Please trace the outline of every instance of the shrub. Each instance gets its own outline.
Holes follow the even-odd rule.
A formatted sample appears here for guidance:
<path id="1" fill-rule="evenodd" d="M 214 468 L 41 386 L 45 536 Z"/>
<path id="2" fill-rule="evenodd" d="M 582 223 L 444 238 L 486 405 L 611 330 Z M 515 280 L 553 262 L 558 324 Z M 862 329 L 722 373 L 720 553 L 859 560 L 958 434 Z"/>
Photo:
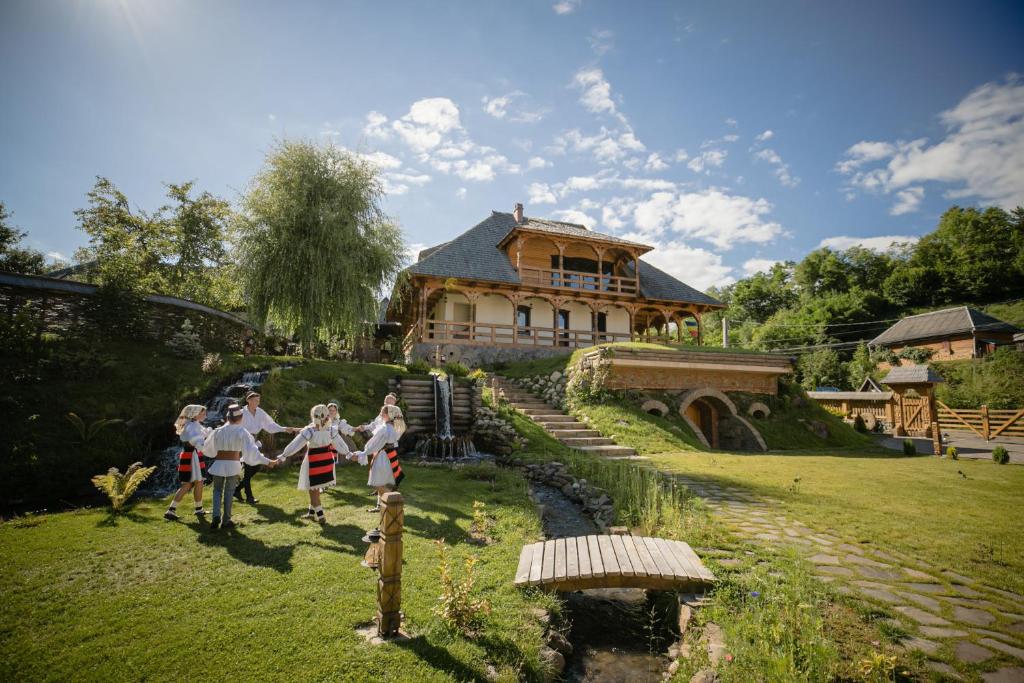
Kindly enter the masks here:
<path id="1" fill-rule="evenodd" d="M 116 467 L 110 468 L 106 474 L 98 475 L 92 478 L 92 483 L 109 497 L 114 513 L 120 512 L 125 503 L 134 493 L 137 489 L 152 473 L 157 467 L 143 467 L 139 461 L 129 467 L 123 475 Z"/>
<path id="2" fill-rule="evenodd" d="M 478 384 L 483 385 L 486 379 L 486 374 L 484 370 L 480 368 L 476 368 L 466 376 L 473 381 Z"/>
<path id="3" fill-rule="evenodd" d="M 946 457 L 952 460 L 958 460 L 958 449 L 953 446 L 948 446 L 946 452 Z"/>
<path id="4" fill-rule="evenodd" d="M 1007 464 L 1009 461 L 1009 454 L 1006 448 L 1000 445 L 993 448 L 992 455 L 993 461 L 999 464 Z"/>
<path id="5" fill-rule="evenodd" d="M 204 356 L 202 367 L 202 371 L 204 374 L 211 375 L 217 374 L 221 369 L 223 365 L 223 361 L 221 355 L 218 353 L 209 353 Z"/>
<path id="6" fill-rule="evenodd" d="M 469 375 L 469 368 L 461 363 L 452 361 L 445 364 L 443 367 L 444 372 L 451 377 L 465 377 Z"/>
<path id="7" fill-rule="evenodd" d="M 474 555 L 465 558 L 465 573 L 461 580 L 456 579 L 452 570 L 449 546 L 445 546 L 444 539 L 433 541 L 438 548 L 441 591 L 438 604 L 433 611 L 448 627 L 465 634 L 474 630 L 482 624 L 483 616 L 490 612 L 490 603 L 485 599 L 472 597 L 475 582 L 474 567 L 479 559 Z"/>
<path id="8" fill-rule="evenodd" d="M 911 439 L 904 439 L 903 444 L 903 451 L 904 455 L 910 456 L 917 455 L 917 451 L 915 442 Z"/>
<path id="9" fill-rule="evenodd" d="M 429 362 L 423 359 L 418 359 L 408 363 L 405 368 L 409 374 L 418 375 L 425 375 L 430 374 L 432 368 Z"/>
<path id="10" fill-rule="evenodd" d="M 853 425 L 856 431 L 862 433 L 866 433 L 868 430 L 866 426 L 865 422 L 863 418 L 860 414 L 856 414 Z"/>
<path id="11" fill-rule="evenodd" d="M 909 360 L 918 365 L 926 363 L 934 355 L 935 351 L 931 349 L 919 347 L 907 347 L 900 350 L 897 354 L 898 358 Z"/>
<path id="12" fill-rule="evenodd" d="M 186 318 L 183 322 L 180 330 L 174 333 L 170 339 L 165 342 L 165 345 L 173 355 L 182 358 L 203 358 L 203 350 L 199 335 L 195 330 L 190 320 Z"/>

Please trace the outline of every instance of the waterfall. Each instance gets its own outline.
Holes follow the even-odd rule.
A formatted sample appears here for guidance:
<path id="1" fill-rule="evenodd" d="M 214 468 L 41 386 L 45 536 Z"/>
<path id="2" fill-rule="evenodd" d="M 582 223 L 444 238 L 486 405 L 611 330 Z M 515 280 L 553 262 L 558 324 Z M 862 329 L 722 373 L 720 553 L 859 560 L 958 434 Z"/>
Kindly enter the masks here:
<path id="1" fill-rule="evenodd" d="M 443 460 L 458 460 L 477 457 L 478 454 L 470 434 L 454 435 L 452 429 L 452 417 L 454 410 L 454 383 L 451 377 L 443 378 L 435 376 L 433 385 L 435 433 L 431 435 L 422 435 L 413 450 L 421 458 L 439 458 Z"/>
<path id="2" fill-rule="evenodd" d="M 451 378 L 447 377 L 443 379 L 438 375 L 435 379 L 435 418 L 436 432 L 439 437 L 444 440 L 452 440 L 451 424 L 452 402 L 453 395 Z"/>

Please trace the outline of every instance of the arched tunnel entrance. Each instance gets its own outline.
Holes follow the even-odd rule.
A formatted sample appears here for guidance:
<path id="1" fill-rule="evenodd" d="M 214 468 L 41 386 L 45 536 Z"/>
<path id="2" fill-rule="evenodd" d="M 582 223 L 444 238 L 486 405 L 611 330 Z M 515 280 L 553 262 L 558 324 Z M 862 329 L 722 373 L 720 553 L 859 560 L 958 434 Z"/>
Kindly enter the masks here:
<path id="1" fill-rule="evenodd" d="M 766 451 L 767 447 L 761 435 L 746 419 L 739 415 L 732 400 L 721 391 L 709 388 L 689 390 L 681 398 L 679 414 L 689 425 L 699 439 L 709 448 L 728 450 L 755 451 Z"/>

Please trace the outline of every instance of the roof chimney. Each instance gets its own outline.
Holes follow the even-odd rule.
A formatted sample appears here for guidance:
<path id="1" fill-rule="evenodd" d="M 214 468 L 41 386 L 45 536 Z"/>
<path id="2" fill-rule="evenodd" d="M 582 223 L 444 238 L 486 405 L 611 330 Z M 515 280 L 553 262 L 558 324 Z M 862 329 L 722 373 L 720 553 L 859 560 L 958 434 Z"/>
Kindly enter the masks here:
<path id="1" fill-rule="evenodd" d="M 514 207 L 513 215 L 515 220 L 517 224 L 521 224 L 523 221 L 523 203 L 516 203 Z"/>

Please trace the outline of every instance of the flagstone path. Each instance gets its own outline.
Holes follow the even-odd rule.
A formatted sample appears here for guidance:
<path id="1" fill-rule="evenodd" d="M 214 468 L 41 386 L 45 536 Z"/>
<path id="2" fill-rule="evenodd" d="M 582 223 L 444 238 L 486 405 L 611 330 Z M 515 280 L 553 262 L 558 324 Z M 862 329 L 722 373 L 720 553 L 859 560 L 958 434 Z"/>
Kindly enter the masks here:
<path id="1" fill-rule="evenodd" d="M 906 650 L 921 650 L 928 658 L 928 665 L 933 671 L 955 677 L 957 672 L 946 662 L 987 669 L 980 679 L 995 682 L 1024 681 L 1024 596 L 1002 590 L 891 549 L 885 550 L 874 545 L 849 543 L 836 534 L 811 528 L 777 511 L 778 500 L 678 475 L 678 480 L 706 502 L 709 508 L 739 535 L 763 544 L 796 546 L 806 557 L 822 581 L 833 583 L 838 592 L 881 604 L 896 616 L 890 622 L 910 635 L 899 644 Z M 731 560 L 718 560 L 728 567 Z"/>

